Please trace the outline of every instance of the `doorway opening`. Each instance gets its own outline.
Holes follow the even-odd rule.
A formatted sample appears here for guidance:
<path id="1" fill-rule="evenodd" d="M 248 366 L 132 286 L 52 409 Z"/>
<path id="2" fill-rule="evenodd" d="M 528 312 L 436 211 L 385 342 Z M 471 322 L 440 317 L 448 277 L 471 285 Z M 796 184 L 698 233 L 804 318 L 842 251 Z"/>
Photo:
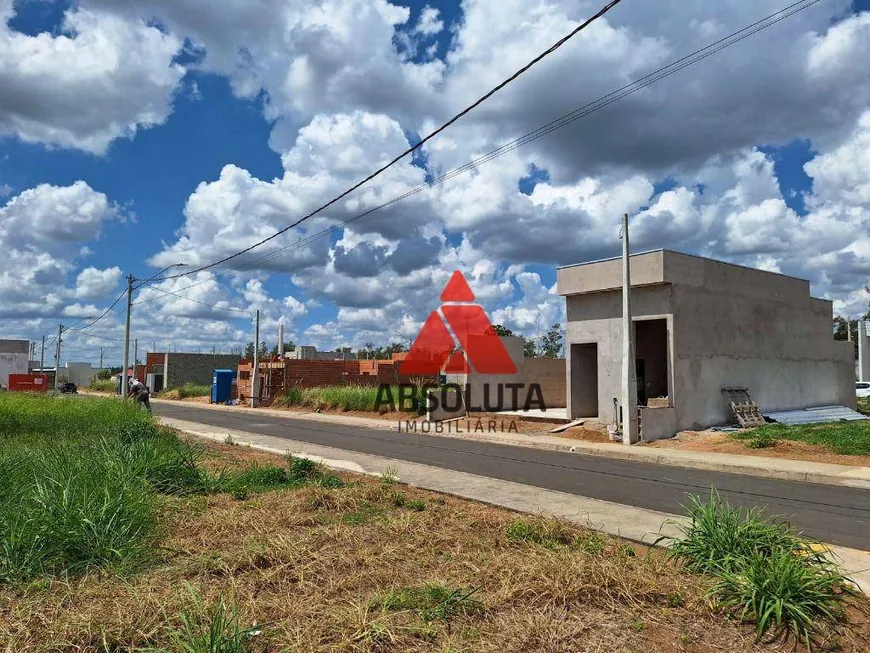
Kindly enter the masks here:
<path id="1" fill-rule="evenodd" d="M 570 350 L 571 360 L 571 418 L 598 417 L 598 350 L 597 343 L 584 343 L 582 344 L 571 344 Z"/>
<path id="2" fill-rule="evenodd" d="M 648 406 L 651 400 L 657 400 L 656 404 L 661 404 L 663 400 L 669 404 L 668 361 L 668 331 L 666 319 L 653 319 L 635 321 L 635 345 L 638 406 Z"/>

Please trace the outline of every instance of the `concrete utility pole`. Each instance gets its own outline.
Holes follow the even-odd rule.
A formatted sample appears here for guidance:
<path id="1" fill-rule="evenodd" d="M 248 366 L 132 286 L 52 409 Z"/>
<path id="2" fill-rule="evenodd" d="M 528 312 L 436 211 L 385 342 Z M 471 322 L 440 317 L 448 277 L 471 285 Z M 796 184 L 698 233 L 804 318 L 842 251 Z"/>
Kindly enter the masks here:
<path id="1" fill-rule="evenodd" d="M 55 360 L 56 358 L 55 373 L 54 386 L 56 390 L 59 388 L 59 375 L 61 352 L 61 346 L 63 329 L 63 325 L 59 324 L 57 340 L 56 347 L 56 351 Z"/>
<path id="2" fill-rule="evenodd" d="M 138 358 L 138 339 L 134 339 L 134 346 L 133 369 L 133 378 L 138 379 L 138 368 L 137 364 Z"/>
<path id="3" fill-rule="evenodd" d="M 866 381 L 870 380 L 870 335 L 868 335 L 868 321 L 864 320 L 858 320 L 857 341 L 858 339 L 858 376 L 860 381 Z"/>
<path id="4" fill-rule="evenodd" d="M 255 319 L 255 330 L 254 341 L 253 362 L 251 407 L 256 407 L 257 400 L 259 396 L 258 389 L 259 384 L 258 379 L 259 375 L 258 370 L 258 366 L 259 358 L 258 354 L 259 346 L 259 333 L 260 319 L 259 310 L 256 310 Z"/>
<path id="5" fill-rule="evenodd" d="M 101 372 L 103 369 L 103 347 L 100 347 L 100 359 L 99 368 Z"/>
<path id="6" fill-rule="evenodd" d="M 120 392 L 122 397 L 127 397 L 128 374 L 129 364 L 130 333 L 131 325 L 132 296 L 134 280 L 134 276 L 130 273 L 127 277 L 127 292 L 126 313 L 123 364 L 121 375 L 121 385 Z"/>
<path id="7" fill-rule="evenodd" d="M 621 236 L 623 241 L 623 338 L 622 365 L 622 434 L 623 444 L 631 445 L 639 441 L 637 411 L 637 392 L 635 362 L 634 333 L 630 302 L 630 259 L 629 226 L 628 213 L 623 215 Z"/>
<path id="8" fill-rule="evenodd" d="M 45 335 L 43 335 L 42 338 L 41 356 L 40 363 L 40 373 L 44 375 L 44 367 L 45 345 Z"/>

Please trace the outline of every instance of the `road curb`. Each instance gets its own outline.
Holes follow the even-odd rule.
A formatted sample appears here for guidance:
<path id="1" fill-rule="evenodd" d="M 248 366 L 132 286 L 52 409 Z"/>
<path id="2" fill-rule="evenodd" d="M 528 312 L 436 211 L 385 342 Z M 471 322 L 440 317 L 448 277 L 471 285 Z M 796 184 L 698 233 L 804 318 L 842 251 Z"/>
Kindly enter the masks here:
<path id="1" fill-rule="evenodd" d="M 430 430 L 415 433 L 437 437 L 466 440 L 601 457 L 613 459 L 685 468 L 836 486 L 870 489 L 870 467 L 862 467 L 733 454 L 721 454 L 713 452 L 692 454 L 684 451 L 592 443 L 539 435 L 511 434 L 436 432 Z M 191 408 L 202 408 L 215 411 L 275 417 L 291 420 L 311 421 L 397 432 L 397 422 L 361 417 L 349 417 L 327 413 L 283 411 L 265 408 L 233 407 L 171 400 L 151 399 L 155 404 L 180 405 L 190 404 Z M 734 457 L 742 458 L 735 462 Z"/>

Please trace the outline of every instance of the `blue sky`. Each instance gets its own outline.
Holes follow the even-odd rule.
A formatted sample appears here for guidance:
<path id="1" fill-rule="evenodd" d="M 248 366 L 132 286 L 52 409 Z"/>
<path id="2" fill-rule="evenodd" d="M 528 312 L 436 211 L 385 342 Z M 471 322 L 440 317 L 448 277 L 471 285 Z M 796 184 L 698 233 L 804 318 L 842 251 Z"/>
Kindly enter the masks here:
<path id="1" fill-rule="evenodd" d="M 217 280 L 213 294 L 235 308 L 268 310 L 271 321 L 284 317 L 294 338 L 323 347 L 411 335 L 452 265 L 475 271 L 487 310 L 532 337 L 564 310 L 552 292 L 556 265 L 615 253 L 619 243 L 596 211 L 602 204 L 637 214 L 639 245 L 668 246 L 812 278 L 814 290 L 837 301 L 841 311 L 859 311 L 867 248 L 839 239 L 829 250 L 809 253 L 796 241 L 777 248 L 751 248 L 742 229 L 765 231 L 767 223 L 814 225 L 823 204 L 841 201 L 826 175 L 832 166 L 817 165 L 826 195 L 814 195 L 814 180 L 803 167 L 818 157 L 846 157 L 860 136 L 860 97 L 847 98 L 846 83 L 865 93 L 866 75 L 843 60 L 860 52 L 868 33 L 862 22 L 869 0 L 845 7 L 818 8 L 690 72 L 661 83 L 662 95 L 616 105 L 577 127 L 553 135 L 481 169 L 481 177 L 445 184 L 442 194 L 415 207 L 407 226 L 333 233 L 316 266 L 261 271 Z M 180 45 L 163 63 L 154 55 L 155 70 L 180 63 L 184 71 L 154 92 L 156 116 L 143 120 L 141 107 L 129 108 L 135 136 L 103 129 L 97 116 L 119 98 L 92 87 L 81 101 L 82 116 L 51 116 L 51 97 L 26 120 L 40 128 L 14 127 L 22 110 L 0 106 L 0 205 L 43 184 L 62 189 L 81 181 L 116 208 L 117 218 L 102 221 L 98 236 L 80 244 L 88 251 L 67 252 L 69 267 L 52 283 L 68 289 L 68 302 L 103 308 L 122 290 L 120 284 L 98 299 L 75 287 L 75 276 L 86 267 L 149 276 L 165 261 L 194 256 L 198 265 L 252 241 L 250 215 L 263 215 L 263 234 L 294 219 L 296 207 L 310 207 L 372 165 L 372 151 L 395 152 L 402 146 L 389 132 L 393 123 L 401 134 L 419 134 L 489 86 L 489 69 L 513 70 L 512 49 L 497 57 L 483 27 L 499 3 L 477 2 L 469 16 L 458 3 L 406 2 L 407 20 L 383 16 L 397 8 L 378 0 L 367 27 L 337 15 L 327 28 L 335 34 L 359 28 L 364 45 L 342 43 L 322 62 L 300 26 L 294 43 L 247 44 L 241 32 L 237 51 L 220 52 L 220 39 L 233 34 L 234 25 L 197 24 L 153 1 L 141 15 L 124 3 L 17 1 L 7 29 L 24 35 L 62 37 L 64 16 L 78 13 L 96 18 L 71 36 L 83 41 L 86 29 L 158 29 Z M 687 48 L 711 41 L 704 31 L 737 29 L 757 16 L 733 2 L 707 14 L 703 4 L 687 6 L 685 18 L 659 25 L 616 11 L 598 53 L 580 43 L 529 74 L 529 80 L 447 135 L 450 146 L 433 148 L 402 169 L 408 180 L 451 168 L 579 104 L 650 70 L 631 55 L 645 48 L 650 61 L 666 62 Z M 784 41 L 809 62 L 831 54 L 819 45 L 833 25 L 853 30 L 852 36 L 827 66 L 842 95 L 829 90 L 816 114 L 798 109 L 821 102 L 799 86 L 805 73 L 783 61 L 778 80 L 792 79 L 780 89 L 755 88 L 747 52 L 777 55 Z M 185 315 L 154 311 L 142 339 L 156 341 L 161 325 L 174 324 L 165 336 L 189 348 L 236 347 L 249 327 L 246 317 Z M 553 16 L 581 17 L 581 3 L 558 3 L 551 10 L 502 27 L 526 59 L 565 28 L 550 21 Z M 59 305 L 42 315 L 11 309 L 0 320 L 0 332 L 36 338 L 73 314 Z M 441 240 L 433 268 L 370 276 L 362 268 L 399 259 L 400 251 Z M 758 126 L 733 121 L 728 95 L 710 85 L 711 75 L 731 74 L 748 87 L 741 106 L 751 97 Z M 661 155 L 633 152 L 616 120 L 636 120 L 637 134 L 662 139 Z M 223 215 L 232 228 L 218 240 L 198 241 L 189 231 L 213 218 L 219 227 Z M 356 251 L 359 276 L 328 266 L 342 242 Z M 387 81 L 350 89 L 346 70 L 355 64 L 374 77 L 382 67 Z M 575 90 L 564 86 L 561 68 L 603 72 Z M 340 142 L 338 123 L 322 132 L 318 117 L 351 116 L 350 143 Z M 685 145 L 668 154 L 676 125 L 704 115 L 711 125 L 684 128 Z M 341 152 L 367 155 L 345 173 L 333 168 Z M 69 344 L 77 357 L 93 356 L 97 339 Z M 318 180 L 317 174 L 335 176 L 310 196 L 296 189 Z M 251 300 L 243 290 L 253 278 L 261 282 L 265 299 Z M 198 339 L 205 320 L 220 319 L 224 330 Z M 536 104 L 536 85 L 550 79 L 551 100 Z M 289 73 L 300 60 L 308 70 L 289 92 Z M 777 119 L 764 115 L 780 103 L 795 107 Z M 361 126 L 362 113 L 383 117 L 384 124 Z M 854 229 L 862 228 L 866 210 L 859 197 Z M 327 148 L 313 171 L 307 153 Z M 560 239 L 565 224 L 587 235 Z M 835 275 L 822 261 L 839 260 L 844 273 Z M 714 213 L 720 216 L 702 228 L 690 224 Z M 107 324 L 103 337 L 118 337 L 117 324 Z M 204 213 L 185 216 L 188 201 Z M 679 104 L 666 97 L 691 90 Z M 92 143 L 84 138 L 107 139 L 105 150 Z M 242 204 L 216 206 L 232 195 Z M 389 329 L 372 326 L 380 318 L 391 322 Z M 292 316 L 280 310 L 291 296 Z M 247 60 L 226 62 L 244 51 Z M 510 230 L 525 223 L 523 236 Z M 21 249 L 36 255 L 37 244 Z"/>

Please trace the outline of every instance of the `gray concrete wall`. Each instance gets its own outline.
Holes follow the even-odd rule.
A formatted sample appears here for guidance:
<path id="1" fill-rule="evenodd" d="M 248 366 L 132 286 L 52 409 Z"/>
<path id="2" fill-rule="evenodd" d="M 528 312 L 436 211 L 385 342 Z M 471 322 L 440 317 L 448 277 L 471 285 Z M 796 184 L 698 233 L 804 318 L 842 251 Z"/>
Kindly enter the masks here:
<path id="1" fill-rule="evenodd" d="M 674 404 L 677 408 L 677 428 L 682 430 L 732 422 L 733 417 L 720 389 L 729 386 L 747 387 L 762 411 L 786 410 L 831 404 L 855 406 L 852 345 L 835 341 L 831 332 L 832 304 L 828 301 L 811 298 L 805 287 L 801 295 L 792 279 L 763 274 L 731 289 L 721 286 L 705 287 L 674 285 L 674 340 L 676 347 Z"/>
<path id="2" fill-rule="evenodd" d="M 80 387 L 85 387 L 89 385 L 99 371 L 98 369 L 92 368 L 90 362 L 68 362 L 66 366 L 61 368 L 60 373 L 60 377 L 62 381 L 68 381 L 73 383 Z"/>
<path id="3" fill-rule="evenodd" d="M 564 295 L 595 292 L 620 289 L 622 284 L 622 262 L 620 258 L 563 267 L 557 269 L 557 285 L 559 294 Z M 664 257 L 668 252 L 656 251 L 630 257 L 630 271 L 632 282 L 632 287 L 664 283 Z"/>
<path id="4" fill-rule="evenodd" d="M 500 338 L 516 367 L 516 374 L 481 374 L 473 370 L 469 371 L 465 378 L 469 386 L 469 407 L 485 406 L 484 400 L 485 386 L 489 387 L 490 404 L 497 403 L 498 388 L 500 384 L 516 383 L 523 384 L 525 380 L 525 368 L 524 345 L 523 340 L 518 337 L 511 336 Z M 518 393 L 519 407 L 508 404 L 512 394 L 508 391 L 504 393 L 504 410 L 520 410 L 525 399 L 525 392 Z M 473 340 L 477 337 L 492 337 L 490 336 L 470 336 L 469 348 L 474 347 Z"/>
<path id="5" fill-rule="evenodd" d="M 572 388 L 573 383 L 571 349 L 571 344 L 597 343 L 597 369 L 598 377 L 597 400 L 599 419 L 606 422 L 613 421 L 613 397 L 621 397 L 622 337 L 622 292 L 618 290 L 571 296 L 567 296 L 567 307 L 566 350 L 569 354 L 566 365 L 568 415 L 573 418 L 590 417 L 587 405 L 573 407 L 572 398 L 584 396 L 584 389 L 577 394 Z M 632 313 L 635 321 L 647 319 L 666 319 L 670 328 L 673 301 L 671 285 L 658 285 L 632 288 Z M 673 346 L 669 346 L 669 367 L 667 372 L 670 388 L 673 365 L 672 360 Z M 674 341 L 669 337 L 669 345 Z"/>
<path id="6" fill-rule="evenodd" d="M 204 354 L 190 353 L 166 353 L 164 388 L 176 388 L 188 383 L 199 385 L 211 385 L 213 369 L 237 369 L 241 357 L 233 354 L 215 355 L 208 353 Z"/>
<path id="7" fill-rule="evenodd" d="M 647 441 L 671 438 L 677 433 L 677 411 L 675 407 L 652 408 L 642 407 L 640 409 L 641 433 L 641 437 L 643 441 Z"/>
<path id="8" fill-rule="evenodd" d="M 538 384 L 541 388 L 546 408 L 563 408 L 567 406 L 566 359 L 534 358 L 524 358 L 524 381 L 527 386 L 531 384 Z"/>
<path id="9" fill-rule="evenodd" d="M 27 374 L 29 370 L 29 341 L 25 340 L 0 340 L 0 388 L 8 388 L 9 374 Z"/>

